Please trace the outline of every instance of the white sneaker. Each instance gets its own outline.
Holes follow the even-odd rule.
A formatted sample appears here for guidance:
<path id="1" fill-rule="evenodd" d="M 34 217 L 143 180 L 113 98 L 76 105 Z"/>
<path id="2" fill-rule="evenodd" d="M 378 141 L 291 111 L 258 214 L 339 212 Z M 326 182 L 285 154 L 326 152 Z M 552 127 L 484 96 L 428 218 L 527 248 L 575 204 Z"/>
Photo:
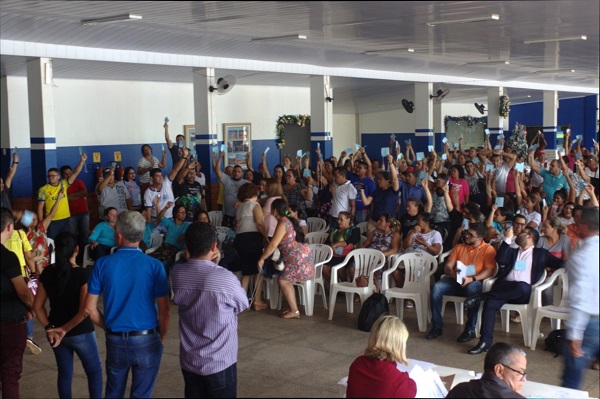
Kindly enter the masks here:
<path id="1" fill-rule="evenodd" d="M 27 346 L 34 355 L 38 355 L 42 353 L 42 350 L 40 346 L 36 344 L 33 340 L 28 338 L 26 343 L 27 345 Z"/>

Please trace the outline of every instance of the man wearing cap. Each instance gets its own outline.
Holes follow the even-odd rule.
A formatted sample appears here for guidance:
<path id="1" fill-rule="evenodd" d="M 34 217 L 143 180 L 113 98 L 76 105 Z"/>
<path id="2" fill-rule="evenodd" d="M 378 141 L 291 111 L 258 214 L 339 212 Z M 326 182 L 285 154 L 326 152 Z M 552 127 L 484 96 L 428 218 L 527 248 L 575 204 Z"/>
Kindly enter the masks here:
<path id="1" fill-rule="evenodd" d="M 73 183 L 81 171 L 87 158 L 87 154 L 83 153 L 80 158 L 79 162 L 72 174 L 66 179 L 60 180 L 60 171 L 56 168 L 52 168 L 48 170 L 48 183 L 40 188 L 38 192 L 38 203 L 37 214 L 39 222 L 44 220 L 44 215 L 49 214 L 61 191 L 66 195 L 68 187 Z M 70 231 L 70 213 L 68 201 L 61 201 L 49 227 L 47 233 L 48 237 L 54 240 L 58 234 L 64 231 Z"/>
<path id="2" fill-rule="evenodd" d="M 116 209 L 118 214 L 132 209 L 132 201 L 129 191 L 122 180 L 116 181 L 115 174 L 115 166 L 103 169 L 103 180 L 97 185 L 95 189 L 99 199 L 99 215 L 104 215 L 104 211 L 106 208 L 113 207 Z"/>

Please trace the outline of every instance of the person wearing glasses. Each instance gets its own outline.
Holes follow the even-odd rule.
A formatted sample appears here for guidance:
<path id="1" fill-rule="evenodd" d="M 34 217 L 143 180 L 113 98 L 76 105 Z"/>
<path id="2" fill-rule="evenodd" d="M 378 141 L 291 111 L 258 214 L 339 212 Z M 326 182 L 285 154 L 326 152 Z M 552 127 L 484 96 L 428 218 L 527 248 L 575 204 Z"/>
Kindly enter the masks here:
<path id="1" fill-rule="evenodd" d="M 525 398 L 521 394 L 524 383 L 527 377 L 526 369 L 527 361 L 525 352 L 520 348 L 514 345 L 502 342 L 494 343 L 486 355 L 484 362 L 484 372 L 481 378 L 472 380 L 458 384 L 448 392 L 446 398 Z"/>
<path id="2" fill-rule="evenodd" d="M 482 316 L 481 335 L 479 343 L 467 352 L 471 354 L 478 354 L 488 351 L 492 343 L 496 314 L 505 303 L 520 304 L 525 304 L 529 303 L 533 285 L 542 277 L 545 267 L 555 270 L 563 266 L 563 261 L 551 254 L 548 250 L 535 247 L 539 240 L 539 233 L 531 227 L 527 227 L 517 237 L 515 241 L 519 248 L 511 248 L 510 243 L 514 234 L 511 228 L 505 232 L 505 239 L 500 246 L 495 260 L 499 266 L 495 284 L 489 292 L 472 295 L 465 300 L 464 305 L 467 310 L 478 307 L 481 300 L 485 300 Z"/>
<path id="3" fill-rule="evenodd" d="M 48 183 L 38 190 L 38 205 L 37 212 L 38 220 L 44 220 L 44 215 L 49 214 L 61 191 L 66 195 L 68 187 L 73 183 L 81 171 L 87 158 L 87 154 L 83 153 L 80 158 L 79 162 L 71 175 L 66 179 L 60 180 L 61 177 L 60 172 L 57 168 L 50 168 L 48 171 Z M 54 240 L 61 231 L 70 231 L 70 213 L 68 201 L 61 201 L 57 210 L 48 229 L 48 237 Z"/>
<path id="4" fill-rule="evenodd" d="M 465 238 L 465 243 L 456 245 L 447 259 L 444 270 L 445 276 L 435 283 L 431 291 L 432 328 L 425 338 L 429 340 L 438 338 L 443 332 L 443 319 L 441 314 L 443 295 L 462 296 L 468 297 L 480 293 L 483 287 L 482 281 L 494 274 L 496 251 L 492 246 L 484 241 L 487 229 L 483 223 L 474 223 L 469 225 Z M 467 312 L 467 320 L 464 331 L 456 340 L 461 343 L 467 342 L 475 338 L 475 329 L 478 312 L 478 305 Z M 468 268 L 472 265 L 472 271 L 459 282 L 457 278 L 457 268 L 459 262 Z"/>

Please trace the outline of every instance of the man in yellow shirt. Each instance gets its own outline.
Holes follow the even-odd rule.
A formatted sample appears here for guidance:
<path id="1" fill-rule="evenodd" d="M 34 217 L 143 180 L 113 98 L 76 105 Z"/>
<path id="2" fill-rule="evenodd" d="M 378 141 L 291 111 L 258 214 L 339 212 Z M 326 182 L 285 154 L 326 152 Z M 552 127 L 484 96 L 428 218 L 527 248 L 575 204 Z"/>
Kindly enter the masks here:
<path id="1" fill-rule="evenodd" d="M 87 158 L 84 152 L 80 158 L 78 165 L 70 176 L 65 180 L 60 180 L 60 171 L 56 168 L 52 168 L 48 170 L 48 179 L 49 183 L 41 187 L 38 192 L 38 205 L 37 212 L 38 220 L 43 220 L 45 215 L 49 214 L 58 197 L 58 195 L 61 191 L 67 196 L 67 189 L 73 182 L 81 171 Z M 48 229 L 48 237 L 54 240 L 59 233 L 63 231 L 70 231 L 70 214 L 68 201 L 61 201 Z"/>

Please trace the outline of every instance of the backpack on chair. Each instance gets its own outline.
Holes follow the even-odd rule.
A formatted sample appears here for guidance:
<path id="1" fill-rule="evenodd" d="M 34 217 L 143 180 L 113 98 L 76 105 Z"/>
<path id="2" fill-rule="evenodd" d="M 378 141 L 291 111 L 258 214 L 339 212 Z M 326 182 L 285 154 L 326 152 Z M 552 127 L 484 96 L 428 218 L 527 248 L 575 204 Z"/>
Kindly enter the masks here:
<path id="1" fill-rule="evenodd" d="M 380 316 L 389 314 L 389 305 L 386 297 L 382 294 L 380 292 L 379 282 L 375 276 L 373 276 L 377 290 L 368 298 L 365 301 L 362 305 L 358 318 L 358 329 L 366 332 L 370 332 L 374 323 Z"/>

